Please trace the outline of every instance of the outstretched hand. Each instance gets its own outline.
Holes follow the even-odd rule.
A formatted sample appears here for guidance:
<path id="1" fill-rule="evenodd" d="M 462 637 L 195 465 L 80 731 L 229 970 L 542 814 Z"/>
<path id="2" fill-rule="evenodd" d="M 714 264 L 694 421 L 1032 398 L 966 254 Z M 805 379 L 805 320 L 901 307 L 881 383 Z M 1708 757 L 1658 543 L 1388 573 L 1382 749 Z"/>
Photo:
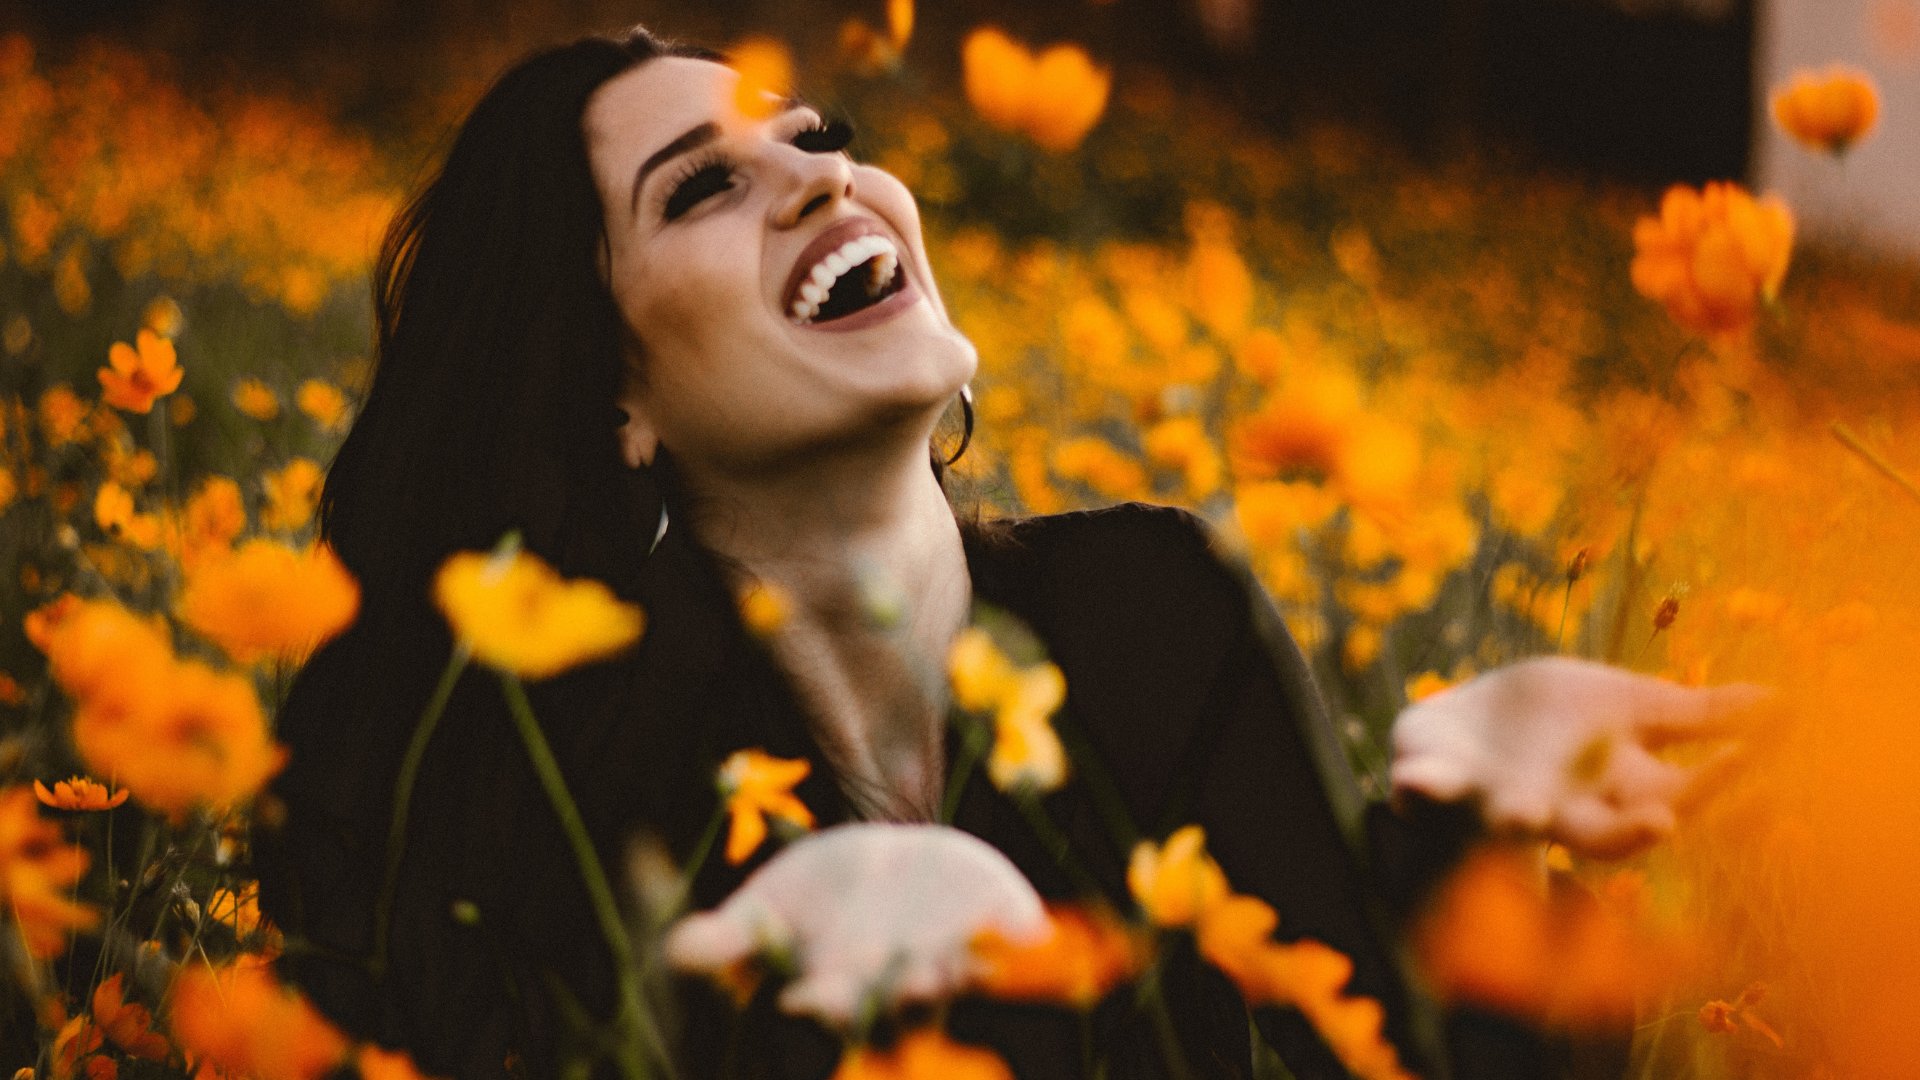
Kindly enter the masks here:
<path id="1" fill-rule="evenodd" d="M 1708 791 L 1733 761 L 1739 745 L 1722 745 L 1702 763 L 1684 767 L 1661 759 L 1655 752 L 1675 743 L 1727 739 L 1737 718 L 1768 695 L 1764 689 L 1749 684 L 1694 689 L 1595 662 L 1547 656 L 1499 668 L 1408 707 L 1395 722 L 1391 779 L 1396 798 L 1411 793 L 1446 803 L 1476 797 L 1488 827 L 1496 832 L 1541 835 L 1584 855 L 1609 859 L 1633 854 L 1670 834 L 1681 810 Z"/>
<path id="2" fill-rule="evenodd" d="M 844 1029 L 856 1025 L 866 1008 L 942 998 L 958 990 L 974 974 L 970 941 L 987 928 L 1021 941 L 1043 933 L 1047 924 L 1041 899 L 1007 857 L 974 836 L 944 826 L 868 823 L 837 826 L 798 840 L 753 874 L 717 909 L 687 916 L 670 930 L 664 944 L 669 963 L 682 970 L 717 973 L 765 952 L 783 956 L 797 969 L 778 999 L 782 1009 Z"/>

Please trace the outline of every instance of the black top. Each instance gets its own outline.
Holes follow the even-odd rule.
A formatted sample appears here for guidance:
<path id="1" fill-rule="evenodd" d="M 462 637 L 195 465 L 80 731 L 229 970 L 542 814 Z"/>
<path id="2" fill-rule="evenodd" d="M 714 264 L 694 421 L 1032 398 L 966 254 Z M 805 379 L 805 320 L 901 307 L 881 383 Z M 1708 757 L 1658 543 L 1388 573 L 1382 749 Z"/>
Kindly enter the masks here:
<path id="1" fill-rule="evenodd" d="M 1457 850 L 1462 812 L 1435 811 L 1436 827 L 1417 831 L 1361 804 L 1307 669 L 1262 591 L 1211 547 L 1204 525 L 1183 510 L 1131 505 L 967 529 L 965 547 L 975 595 L 1025 619 L 1066 675 L 1069 696 L 1055 723 L 1076 752 L 1092 754 L 1143 837 L 1198 822 L 1235 889 L 1265 898 L 1281 913 L 1281 938 L 1318 938 L 1354 959 L 1351 992 L 1381 999 L 1405 1064 L 1428 1077 L 1442 1071 L 1395 959 L 1393 912 Z M 511 1054 L 540 1076 L 564 1036 L 550 987 L 557 976 L 595 1016 L 612 1012 L 613 970 L 557 823 L 533 777 L 490 675 L 471 671 L 456 691 L 422 767 L 394 913 L 391 972 L 383 986 L 366 973 L 396 765 L 437 673 L 415 657 L 402 666 L 380 643 L 446 640 L 426 614 L 373 614 L 311 661 L 282 714 L 293 763 L 276 787 L 287 808 L 284 828 L 260 841 L 263 907 L 290 935 L 285 970 L 351 1032 L 410 1049 L 430 1074 L 497 1077 Z M 676 528 L 619 590 L 648 611 L 647 634 L 629 653 L 533 686 L 533 701 L 606 864 L 619 877 L 631 835 L 650 830 L 684 861 L 716 809 L 716 765 L 742 747 L 814 761 L 797 792 L 826 827 L 852 814 L 785 676 L 740 621 L 712 559 Z M 717 993 L 683 985 L 682 1053 L 689 1076 L 713 1075 L 731 1039 L 738 1075 L 818 1078 L 832 1070 L 838 1044 L 807 1022 L 777 1016 L 763 994 L 738 1029 Z M 1244 1076 L 1251 1060 L 1247 1015 L 1233 986 L 1187 951 L 1173 960 L 1165 980 L 1187 1056 L 1200 1076 Z M 1063 1010 L 967 1000 L 949 1018 L 956 1037 L 995 1046 L 1023 1078 L 1079 1076 L 1079 1022 Z M 1074 898 L 1077 891 L 1017 810 L 977 770 L 962 792 L 955 824 L 997 846 L 1047 898 Z M 1110 899 L 1124 906 L 1127 846 L 1112 839 L 1094 786 L 1078 776 L 1044 805 Z M 1150 1031 L 1126 1001 L 1114 1000 L 1096 1018 L 1114 1080 L 1163 1075 Z M 1262 1009 L 1261 1028 L 1299 1080 L 1346 1075 L 1297 1015 Z M 731 868 L 715 857 L 694 885 L 697 908 L 719 903 L 759 862 Z M 1520 1058 L 1459 1075 L 1531 1075 Z"/>

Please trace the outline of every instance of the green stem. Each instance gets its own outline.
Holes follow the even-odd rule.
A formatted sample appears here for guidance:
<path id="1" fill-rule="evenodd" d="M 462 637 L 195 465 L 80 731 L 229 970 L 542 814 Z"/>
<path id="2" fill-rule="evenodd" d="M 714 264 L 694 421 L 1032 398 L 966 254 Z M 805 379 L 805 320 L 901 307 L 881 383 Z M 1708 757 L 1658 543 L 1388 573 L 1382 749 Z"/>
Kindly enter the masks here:
<path id="1" fill-rule="evenodd" d="M 1077 887 L 1089 896 L 1098 897 L 1104 895 L 1104 890 L 1099 882 L 1072 858 L 1070 842 L 1046 812 L 1037 794 L 1028 788 L 1008 793 L 1011 799 L 1020 810 L 1034 832 L 1064 872 L 1072 879 Z"/>
<path id="2" fill-rule="evenodd" d="M 1191 1073 L 1185 1060 L 1171 1016 L 1167 1009 L 1161 985 L 1161 970 L 1157 960 L 1142 977 L 1137 1001 L 1149 1014 L 1168 1074 L 1174 1080 L 1191 1080 Z"/>
<path id="3" fill-rule="evenodd" d="M 402 762 L 396 782 L 386 850 L 387 856 L 379 899 L 375 912 L 371 973 L 376 981 L 384 980 L 390 960 L 390 940 L 393 909 L 397 894 L 400 870 L 404 861 L 411 802 L 418 775 L 425 753 L 455 686 L 471 657 L 469 645 L 462 643 L 456 646 L 436 688 L 418 721 Z"/>
<path id="4" fill-rule="evenodd" d="M 499 675 L 515 725 L 539 780 L 560 823 L 585 884 L 600 931 L 612 953 L 618 973 L 621 1033 L 634 1035 L 668 1073 L 672 1066 L 665 1052 L 665 1042 L 643 1004 L 634 951 L 609 880 L 579 810 L 518 677 L 503 672 Z M 619 1064 L 624 1074 L 633 1077 L 649 1075 L 640 1049 L 623 1036 L 619 1050 Z"/>
<path id="5" fill-rule="evenodd" d="M 662 926 L 678 917 L 685 908 L 691 895 L 694 882 L 714 848 L 723 825 L 728 818 L 727 803 L 721 800 L 697 842 L 681 875 L 681 883 L 672 904 L 658 915 L 655 921 Z"/>
<path id="6" fill-rule="evenodd" d="M 943 795 L 938 822 L 944 825 L 951 825 L 956 814 L 965 784 L 987 750 L 990 740 L 990 733 L 985 723 L 975 716 L 964 715 L 954 721 L 962 726 L 963 741 L 961 751 L 951 766 Z"/>

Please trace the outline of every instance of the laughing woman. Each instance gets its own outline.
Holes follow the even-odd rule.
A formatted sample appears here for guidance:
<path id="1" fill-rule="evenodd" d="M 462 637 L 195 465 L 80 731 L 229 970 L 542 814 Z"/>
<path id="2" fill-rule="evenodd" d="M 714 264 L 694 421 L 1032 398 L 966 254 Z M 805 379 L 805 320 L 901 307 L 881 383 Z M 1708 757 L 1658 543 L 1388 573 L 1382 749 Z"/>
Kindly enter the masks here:
<path id="1" fill-rule="evenodd" d="M 928 456 L 938 423 L 974 374 L 977 357 L 941 304 L 910 193 L 889 174 L 849 158 L 847 130 L 789 102 L 761 117 L 736 110 L 734 73 L 711 56 L 638 33 L 552 49 L 510 70 L 472 111 L 440 171 L 392 226 L 377 270 L 377 373 L 325 486 L 324 533 L 364 586 L 361 621 L 308 664 L 283 714 L 293 764 L 278 786 L 285 822 L 261 844 L 263 903 L 290 937 L 284 968 L 351 1032 L 412 1051 L 426 1072 L 464 1077 L 553 1074 L 587 1018 L 611 1014 L 617 976 L 580 875 L 490 679 L 463 678 L 423 759 L 382 951 L 375 956 L 394 784 L 407 743 L 453 644 L 427 597 L 432 573 L 451 552 L 491 547 L 508 530 L 568 576 L 597 578 L 646 611 L 647 634 L 624 654 L 537 685 L 533 701 L 604 863 L 621 865 L 633 836 L 653 835 L 685 861 L 715 810 L 714 767 L 747 746 L 814 764 L 798 793 L 822 823 L 931 820 L 951 797 L 956 826 L 995 845 L 1049 898 L 1082 895 L 1014 807 L 976 773 L 957 794 L 943 791 L 953 745 L 939 663 L 979 600 L 1013 611 L 1041 637 L 1070 688 L 1057 722 L 1098 765 L 1142 836 L 1197 821 L 1232 883 L 1281 912 L 1281 937 L 1315 937 L 1354 958 L 1351 992 L 1379 999 L 1404 1062 L 1426 1075 L 1493 1068 L 1469 1039 L 1423 1042 L 1419 1003 L 1400 977 L 1391 912 L 1477 828 L 1550 835 L 1586 851 L 1629 851 L 1663 832 L 1688 778 L 1644 753 L 1635 738 L 1687 724 L 1711 703 L 1650 681 L 1566 661 L 1499 671 L 1402 720 L 1397 812 L 1361 808 L 1304 665 L 1256 588 L 1212 552 L 1205 530 L 1187 513 L 1143 506 L 987 524 L 957 520 Z M 689 985 L 681 994 L 679 1054 L 686 1075 L 733 1072 L 818 1078 L 833 1070 L 837 1043 L 758 998 L 736 1030 L 727 1001 Z M 1248 1014 L 1231 984 L 1189 956 L 1163 975 L 1179 1044 L 1199 1075 L 1245 1075 L 1251 1065 Z M 1022 1077 L 1080 1076 L 1078 1021 L 1044 1010 L 960 1004 L 948 1021 L 959 1037 L 994 1046 Z M 1046 801 L 1094 884 L 1124 906 L 1126 854 L 1095 791 L 1075 781 Z M 1129 1008 L 1100 1011 L 1095 1033 L 1115 1078 L 1160 1075 L 1162 1057 Z M 1301 1080 L 1343 1075 L 1335 1058 L 1298 1016 L 1260 1009 L 1258 1026 Z M 776 584 L 793 602 L 782 632 L 764 641 L 743 629 L 733 597 L 750 582 Z M 1602 732 L 1627 736 L 1601 776 L 1570 787 L 1568 762 Z M 693 882 L 695 906 L 717 904 L 752 870 L 712 861 Z M 902 620 L 879 627 L 863 599 L 877 580 L 909 599 Z M 1352 840 L 1364 830 L 1376 840 L 1365 866 Z"/>

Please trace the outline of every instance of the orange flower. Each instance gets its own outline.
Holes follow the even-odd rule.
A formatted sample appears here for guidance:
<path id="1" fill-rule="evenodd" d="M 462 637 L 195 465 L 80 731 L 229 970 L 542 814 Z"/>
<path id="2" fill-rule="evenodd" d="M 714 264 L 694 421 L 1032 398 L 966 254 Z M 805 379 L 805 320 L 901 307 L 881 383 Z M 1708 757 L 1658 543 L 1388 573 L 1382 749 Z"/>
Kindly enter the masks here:
<path id="1" fill-rule="evenodd" d="M 100 983 L 92 996 L 91 1011 L 94 1021 L 111 1041 L 131 1056 L 150 1061 L 165 1061 L 170 1051 L 166 1038 L 152 1030 L 152 1015 L 144 1005 L 126 1003 L 123 996 L 123 976 L 117 973 Z"/>
<path id="2" fill-rule="evenodd" d="M 33 781 L 36 796 L 42 804 L 52 808 L 71 811 L 103 811 L 122 805 L 131 794 L 126 789 L 110 792 L 107 786 L 89 778 L 76 775 L 70 779 L 59 781 L 51 791 L 39 780 Z"/>
<path id="3" fill-rule="evenodd" d="M 356 1057 L 356 1066 L 362 1080 L 426 1080 L 409 1055 L 403 1052 L 385 1050 L 369 1044 L 363 1045 Z"/>
<path id="4" fill-rule="evenodd" d="M 830 1080 L 1013 1080 L 1013 1073 L 999 1057 L 987 1049 L 955 1043 L 939 1030 L 923 1028 L 904 1035 L 890 1051 L 879 1051 L 864 1046 L 849 1049 Z"/>
<path id="5" fill-rule="evenodd" d="M 1139 975 L 1149 958 L 1152 946 L 1106 908 L 1059 905 L 1050 906 L 1048 935 L 1030 944 L 1018 944 L 993 928 L 982 932 L 971 943 L 978 968 L 974 985 L 985 994 L 1003 999 L 1054 1002 L 1083 1010 L 1094 1006 L 1114 987 Z"/>
<path id="6" fill-rule="evenodd" d="M 1863 72 L 1839 64 L 1821 72 L 1797 71 L 1788 85 L 1774 92 L 1771 101 L 1773 119 L 1786 134 L 1810 149 L 1840 156 L 1875 128 L 1879 115 L 1879 96 L 1873 81 Z"/>
<path id="7" fill-rule="evenodd" d="M 1638 998 L 1657 989 L 1664 978 L 1680 966 L 1681 954 L 1673 943 L 1631 924 L 1626 917 L 1589 898 L 1560 897 L 1550 902 L 1520 859 L 1492 851 L 1474 855 L 1443 887 L 1415 934 L 1415 947 L 1432 986 L 1442 998 L 1472 1002 L 1557 1029 L 1613 1025 L 1631 1018 Z"/>
<path id="8" fill-rule="evenodd" d="M 66 895 L 85 873 L 90 858 L 82 847 L 66 844 L 59 827 L 38 817 L 35 794 L 23 785 L 0 790 L 0 899 L 16 923 L 29 953 L 37 959 L 51 959 L 63 950 L 70 931 L 91 929 L 99 920 L 99 912 L 90 906 L 73 903 Z"/>
<path id="9" fill-rule="evenodd" d="M 316 1080 L 344 1064 L 350 1048 L 348 1040 L 296 992 L 281 985 L 261 967 L 235 965 L 215 971 L 189 964 L 174 983 L 170 1022 L 181 1049 L 230 1075 L 245 1076 L 260 1080 Z"/>
<path id="10" fill-rule="evenodd" d="M 77 613 L 85 602 L 79 597 L 71 593 L 62 593 L 58 597 L 27 614 L 23 621 L 24 631 L 29 641 L 44 654 L 50 654 L 50 644 L 56 631 L 68 618 Z"/>
<path id="11" fill-rule="evenodd" d="M 726 853 L 729 863 L 738 864 L 748 858 L 764 842 L 768 829 L 765 816 L 770 815 L 803 830 L 812 828 L 814 820 L 810 811 L 792 792 L 792 788 L 810 773 L 811 763 L 804 759 L 778 759 L 757 749 L 746 749 L 731 754 L 718 771 L 718 785 L 731 817 Z"/>
<path id="12" fill-rule="evenodd" d="M 481 662 L 526 678 L 540 679 L 623 650 L 639 637 L 644 624 L 640 609 L 618 600 L 604 584 L 591 580 L 564 580 L 538 558 L 521 550 L 498 554 L 467 552 L 454 554 L 442 566 L 435 580 L 435 599 L 459 639 L 466 641 Z"/>
<path id="13" fill-rule="evenodd" d="M 341 390 L 333 384 L 319 379 L 307 379 L 297 388 L 295 396 L 296 407 L 310 418 L 323 430 L 332 431 L 338 428 L 347 415 L 347 401 Z"/>
<path id="14" fill-rule="evenodd" d="M 189 573 L 179 608 L 181 618 L 196 631 L 219 644 L 237 662 L 245 664 L 269 654 L 299 658 L 352 623 L 358 608 L 359 587 L 327 546 L 314 544 L 302 552 L 271 540 L 253 539 L 229 555 L 206 560 Z"/>
<path id="15" fill-rule="evenodd" d="M 1667 190 L 1658 217 L 1641 217 L 1633 230 L 1636 252 L 1631 268 L 1632 284 L 1640 294 L 1663 305 L 1675 322 L 1693 333 L 1730 334 L 1749 327 L 1761 300 L 1773 300 L 1788 268 L 1794 232 L 1794 221 L 1786 205 L 1774 196 L 1757 200 L 1738 185 L 1711 181 L 1700 192 L 1679 184 Z"/>
<path id="16" fill-rule="evenodd" d="M 243 414 L 257 421 L 266 422 L 278 418 L 282 405 L 277 394 L 262 381 L 252 378 L 245 378 L 236 383 L 232 392 L 233 405 Z"/>
<path id="17" fill-rule="evenodd" d="M 95 523 L 107 534 L 142 549 L 152 549 L 158 545 L 160 538 L 160 521 L 153 515 L 136 513 L 133 496 L 117 483 L 110 480 L 102 483 L 97 493 L 94 508 Z"/>
<path id="18" fill-rule="evenodd" d="M 80 399 L 64 382 L 50 387 L 41 394 L 37 408 L 40 424 L 50 444 L 57 446 L 86 438 L 90 433 L 84 425 L 88 410 L 88 404 Z"/>
<path id="19" fill-rule="evenodd" d="M 773 114 L 790 95 L 793 81 L 793 67 L 790 53 L 782 43 L 766 37 L 752 37 L 738 43 L 728 50 L 728 64 L 740 75 L 734 89 L 733 106 L 740 115 L 755 119 L 762 119 Z"/>
<path id="20" fill-rule="evenodd" d="M 141 618 L 110 600 L 71 601 L 63 597 L 28 618 L 28 632 L 47 655 L 53 677 L 68 693 L 84 704 L 99 697 L 125 698 L 143 693 L 148 685 L 160 678 L 172 660 L 172 644 L 162 626 Z M 47 616 L 36 625 L 35 615 Z"/>
<path id="21" fill-rule="evenodd" d="M 325 475 L 316 463 L 306 458 L 294 458 L 280 470 L 267 472 L 260 478 L 268 501 L 261 515 L 261 524 L 270 531 L 289 532 L 304 528 L 311 519 L 318 503 Z"/>
<path id="22" fill-rule="evenodd" d="M 210 476 L 189 499 L 185 508 L 179 542 L 181 563 L 189 572 L 207 556 L 225 551 L 246 528 L 247 516 L 241 490 L 236 482 L 224 476 Z"/>
<path id="23" fill-rule="evenodd" d="M 16 678 L 8 672 L 0 671 L 0 706 L 15 707 L 25 704 L 26 698 L 25 691 Z"/>
<path id="24" fill-rule="evenodd" d="M 1384 1009 L 1373 999 L 1343 993 L 1352 975 L 1352 963 L 1344 954 L 1311 939 L 1288 944 L 1270 940 L 1279 918 L 1270 905 L 1252 896 L 1232 895 L 1204 911 L 1195 929 L 1200 953 L 1232 978 L 1250 1005 L 1277 1005 L 1298 1008 L 1351 1073 L 1366 1080 L 1401 1080 L 1406 1077 L 1393 1046 L 1383 1037 Z"/>
<path id="25" fill-rule="evenodd" d="M 121 342 L 114 343 L 109 352 L 109 367 L 99 369 L 97 374 L 103 389 L 103 400 L 114 407 L 142 414 L 150 412 L 156 399 L 172 393 L 178 388 L 183 376 L 172 341 L 143 328 L 136 336 L 137 348 Z"/>
<path id="26" fill-rule="evenodd" d="M 125 699 L 83 699 L 73 722 L 74 743 L 93 770 L 114 776 L 146 806 L 177 821 L 201 805 L 219 811 L 254 795 L 285 763 L 286 751 L 270 739 L 266 718 L 250 680 L 243 676 L 219 673 L 197 660 L 174 664 Z"/>
<path id="27" fill-rule="evenodd" d="M 976 111 L 992 126 L 1024 134 L 1049 151 L 1066 152 L 1075 148 L 1102 116 L 1111 86 L 1110 72 L 1096 66 L 1078 45 L 1056 45 L 1036 55 L 995 27 L 974 29 L 962 46 L 965 92 Z"/>
<path id="28" fill-rule="evenodd" d="M 230 927 L 238 938 L 246 938 L 259 929 L 263 919 L 258 907 L 258 882 L 249 882 L 237 889 L 219 888 L 211 895 L 205 909 L 207 916 Z"/>
<path id="29" fill-rule="evenodd" d="M 1202 827 L 1190 824 L 1174 832 L 1161 847 L 1144 841 L 1133 850 L 1127 875 L 1130 891 L 1150 920 L 1163 928 L 1192 925 L 1204 912 L 1227 897 L 1230 891 L 1223 871 L 1204 850 L 1205 836 Z"/>
<path id="30" fill-rule="evenodd" d="M 775 584 L 767 582 L 754 582 L 740 592 L 737 602 L 742 622 L 751 633 L 761 637 L 771 637 L 783 627 L 791 616 L 792 600 L 785 590 Z"/>

